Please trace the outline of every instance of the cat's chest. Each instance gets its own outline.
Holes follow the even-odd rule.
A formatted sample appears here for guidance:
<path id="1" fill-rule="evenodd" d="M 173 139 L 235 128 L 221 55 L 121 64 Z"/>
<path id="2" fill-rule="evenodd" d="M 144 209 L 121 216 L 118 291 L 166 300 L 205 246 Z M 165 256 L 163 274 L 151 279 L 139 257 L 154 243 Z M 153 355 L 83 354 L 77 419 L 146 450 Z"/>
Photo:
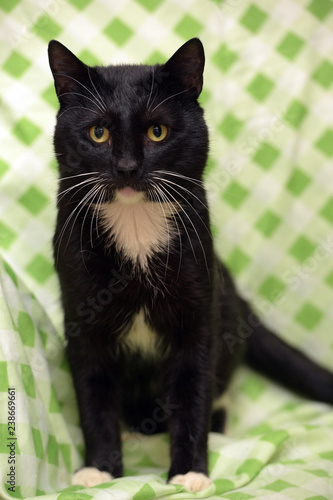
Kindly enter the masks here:
<path id="1" fill-rule="evenodd" d="M 148 259 L 155 253 L 169 250 L 175 235 L 175 230 L 173 222 L 175 209 L 169 204 L 150 202 L 143 199 L 139 199 L 134 202 L 126 202 L 117 198 L 112 202 L 103 204 L 100 209 L 100 217 L 103 230 L 108 233 L 110 242 L 114 242 L 118 251 L 121 251 L 126 258 L 146 269 L 148 265 Z"/>

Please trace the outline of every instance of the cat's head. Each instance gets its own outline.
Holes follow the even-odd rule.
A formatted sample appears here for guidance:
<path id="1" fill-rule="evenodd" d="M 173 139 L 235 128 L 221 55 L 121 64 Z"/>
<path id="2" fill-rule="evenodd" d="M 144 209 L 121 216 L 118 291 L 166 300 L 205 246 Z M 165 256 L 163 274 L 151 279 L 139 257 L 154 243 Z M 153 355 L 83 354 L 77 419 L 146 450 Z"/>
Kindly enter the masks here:
<path id="1" fill-rule="evenodd" d="M 91 174 L 106 186 L 110 202 L 118 191 L 131 196 L 133 191 L 144 192 L 147 198 L 154 199 L 153 192 L 163 178 L 186 184 L 186 178 L 201 180 L 208 154 L 208 136 L 202 110 L 197 100 L 203 87 L 204 51 L 199 39 L 190 39 L 164 65 L 124 65 L 88 67 L 58 41 L 51 41 L 49 45 L 49 60 L 60 105 L 54 139 L 55 149 L 62 178 L 81 180 Z M 192 181 L 187 187 L 195 186 Z"/>

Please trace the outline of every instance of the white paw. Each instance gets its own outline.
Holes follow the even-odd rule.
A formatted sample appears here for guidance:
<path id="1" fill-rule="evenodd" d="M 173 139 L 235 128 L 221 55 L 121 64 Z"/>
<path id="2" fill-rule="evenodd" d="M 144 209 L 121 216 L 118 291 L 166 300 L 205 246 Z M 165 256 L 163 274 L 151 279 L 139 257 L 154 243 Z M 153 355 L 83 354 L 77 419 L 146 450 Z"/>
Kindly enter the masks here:
<path id="1" fill-rule="evenodd" d="M 97 468 L 91 467 L 84 467 L 75 473 L 72 477 L 71 481 L 72 485 L 82 485 L 86 487 L 90 487 L 114 480 L 111 474 L 107 472 L 98 470 Z"/>
<path id="2" fill-rule="evenodd" d="M 178 484 L 183 485 L 191 492 L 196 492 L 201 491 L 207 488 L 211 485 L 212 481 L 211 479 L 202 473 L 194 472 L 191 471 L 183 475 L 177 475 L 171 478 L 169 482 L 171 484 Z"/>

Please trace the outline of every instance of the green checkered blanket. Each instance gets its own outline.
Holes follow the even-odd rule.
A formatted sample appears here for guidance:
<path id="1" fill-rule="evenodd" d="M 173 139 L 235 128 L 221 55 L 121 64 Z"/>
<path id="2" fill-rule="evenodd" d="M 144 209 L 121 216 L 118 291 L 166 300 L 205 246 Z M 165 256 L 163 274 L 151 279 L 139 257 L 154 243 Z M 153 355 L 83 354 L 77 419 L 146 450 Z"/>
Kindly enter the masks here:
<path id="1" fill-rule="evenodd" d="M 52 263 L 51 241 L 55 217 L 55 195 L 57 187 L 57 172 L 52 150 L 52 136 L 57 104 L 46 56 L 47 41 L 57 38 L 89 64 L 120 62 L 163 62 L 190 37 L 199 35 L 206 48 L 205 89 L 201 97 L 211 132 L 211 151 L 206 178 L 213 218 L 212 224 L 217 250 L 230 268 L 243 295 L 252 303 L 257 313 L 285 339 L 328 368 L 333 366 L 332 320 L 333 255 L 333 4 L 331 0 L 120 0 L 1 0 L 0 171 L 0 320 L 0 497 L 31 499 L 44 494 L 47 500 L 134 499 L 207 497 L 234 500 L 262 499 L 271 500 L 324 500 L 333 498 L 333 410 L 329 406 L 304 400 L 243 367 L 233 379 L 230 392 L 231 411 L 226 435 L 209 435 L 209 466 L 213 484 L 205 491 L 192 495 L 179 486 L 165 485 L 169 445 L 167 435 L 149 437 L 125 435 L 123 445 L 126 477 L 92 489 L 69 486 L 71 472 L 82 465 L 83 444 L 70 374 L 64 355 L 58 286 Z"/>

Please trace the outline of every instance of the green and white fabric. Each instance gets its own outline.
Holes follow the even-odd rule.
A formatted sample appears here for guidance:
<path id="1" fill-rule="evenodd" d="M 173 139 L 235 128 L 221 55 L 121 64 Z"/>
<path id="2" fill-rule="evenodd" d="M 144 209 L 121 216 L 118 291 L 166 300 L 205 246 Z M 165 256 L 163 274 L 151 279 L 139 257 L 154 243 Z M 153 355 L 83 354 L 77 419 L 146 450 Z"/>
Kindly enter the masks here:
<path id="1" fill-rule="evenodd" d="M 168 462 L 168 436 L 124 436 L 125 477 L 95 488 L 70 487 L 70 474 L 82 465 L 83 445 L 70 373 L 64 356 L 62 322 L 57 279 L 53 269 L 51 243 L 54 224 L 57 170 L 51 147 L 57 104 L 47 60 L 47 42 L 55 37 L 90 65 L 129 62 L 163 62 L 184 42 L 195 35 L 202 39 L 206 51 L 205 88 L 201 98 L 211 133 L 211 148 L 206 180 L 212 211 L 212 224 L 217 250 L 234 274 L 239 288 L 265 322 L 284 338 L 327 368 L 333 367 L 333 1 L 329 0 L 117 0 L 0 0 L 0 259 L 0 498 L 40 498 L 59 500 L 184 498 L 215 498 L 233 500 L 324 500 L 333 499 L 333 409 L 327 405 L 306 401 L 244 367 L 234 377 L 230 393 L 231 412 L 226 437 L 211 433 L 209 443 L 210 473 L 214 483 L 208 490 L 192 495 L 179 486 L 165 485 Z M 10 435 L 12 421 L 15 417 L 15 433 Z M 12 474 L 15 487 L 7 483 Z"/>

